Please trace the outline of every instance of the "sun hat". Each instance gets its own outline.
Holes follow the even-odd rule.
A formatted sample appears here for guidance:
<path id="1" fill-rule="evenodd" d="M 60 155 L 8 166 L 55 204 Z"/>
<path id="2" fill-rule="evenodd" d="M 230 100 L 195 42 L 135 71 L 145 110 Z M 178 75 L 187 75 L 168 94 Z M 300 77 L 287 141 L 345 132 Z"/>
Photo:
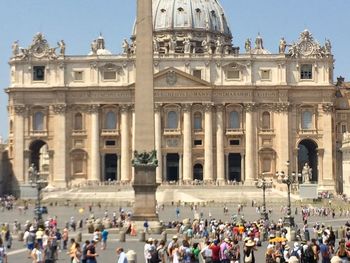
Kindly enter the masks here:
<path id="1" fill-rule="evenodd" d="M 251 247 L 255 246 L 255 242 L 251 240 L 250 240 L 244 244 L 246 245 L 244 246 Z"/>

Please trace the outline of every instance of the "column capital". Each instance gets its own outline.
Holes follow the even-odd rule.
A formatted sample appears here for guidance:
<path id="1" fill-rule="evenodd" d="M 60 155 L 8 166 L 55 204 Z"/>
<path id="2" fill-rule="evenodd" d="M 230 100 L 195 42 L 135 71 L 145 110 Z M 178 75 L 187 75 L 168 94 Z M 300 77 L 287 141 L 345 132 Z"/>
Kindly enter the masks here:
<path id="1" fill-rule="evenodd" d="M 67 107 L 67 105 L 65 104 L 57 104 L 52 106 L 52 111 L 53 109 L 54 114 L 58 114 L 60 115 L 65 114 Z"/>
<path id="2" fill-rule="evenodd" d="M 91 104 L 93 105 L 89 105 L 88 111 L 90 114 L 94 113 L 98 113 L 100 106 L 99 104 Z"/>
<path id="3" fill-rule="evenodd" d="M 14 105 L 15 114 L 18 115 L 22 115 L 22 116 L 28 111 L 28 107 L 24 105 Z"/>
<path id="4" fill-rule="evenodd" d="M 120 106 L 120 110 L 122 113 L 126 113 L 127 112 L 131 109 L 131 105 L 127 104 L 121 104 Z"/>
<path id="5" fill-rule="evenodd" d="M 192 104 L 191 103 L 187 103 L 185 104 L 181 104 L 182 108 L 183 111 L 186 112 L 190 112 L 192 107 Z"/>
<path id="6" fill-rule="evenodd" d="M 291 104 L 289 102 L 285 102 L 283 103 L 276 103 L 275 106 L 275 111 L 278 112 L 288 112 L 290 109 Z"/>
<path id="7" fill-rule="evenodd" d="M 205 112 L 211 112 L 214 104 L 212 103 L 207 103 L 203 104 L 203 105 Z"/>
<path id="8" fill-rule="evenodd" d="M 322 103 L 322 108 L 324 113 L 329 114 L 333 112 L 334 111 L 334 107 L 333 103 L 324 103 L 323 105 Z"/>
<path id="9" fill-rule="evenodd" d="M 244 103 L 243 106 L 245 111 L 248 112 L 252 112 L 256 110 L 256 104 L 252 102 L 253 103 Z"/>
<path id="10" fill-rule="evenodd" d="M 154 111 L 156 112 L 160 112 L 162 110 L 163 104 L 161 103 L 155 103 L 154 107 Z"/>
<path id="11" fill-rule="evenodd" d="M 317 155 L 322 156 L 324 155 L 324 151 L 326 151 L 322 148 L 318 148 L 316 149 L 317 151 Z"/>
<path id="12" fill-rule="evenodd" d="M 223 104 L 217 104 L 218 105 L 215 105 L 217 113 L 218 112 L 223 112 L 225 105 Z"/>

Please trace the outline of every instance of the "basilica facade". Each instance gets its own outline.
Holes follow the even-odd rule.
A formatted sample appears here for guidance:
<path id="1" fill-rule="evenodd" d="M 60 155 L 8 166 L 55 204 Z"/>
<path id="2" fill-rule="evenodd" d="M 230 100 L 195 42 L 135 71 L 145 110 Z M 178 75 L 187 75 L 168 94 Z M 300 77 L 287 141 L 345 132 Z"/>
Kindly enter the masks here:
<path id="1" fill-rule="evenodd" d="M 303 183 L 302 170 L 306 163 L 310 166 L 310 181 L 317 184 L 320 190 L 341 191 L 342 174 L 341 153 L 341 134 L 347 131 L 348 113 L 348 103 L 333 81 L 334 60 L 329 39 L 323 44 L 319 44 L 310 31 L 304 29 L 291 43 L 282 38 L 276 45 L 278 52 L 272 53 L 265 49 L 262 38 L 259 34 L 254 40 L 248 39 L 241 50 L 232 44 L 232 34 L 224 11 L 217 0 L 202 1 L 156 0 L 153 4 L 154 38 L 154 54 L 155 148 L 158 160 L 157 179 L 159 183 L 189 184 L 205 182 L 221 185 L 234 182 L 252 183 L 262 177 L 276 180 L 276 171 L 292 174 L 296 182 Z M 105 40 L 101 35 L 91 43 L 89 55 L 66 55 L 66 42 L 62 40 L 55 45 L 50 45 L 42 33 L 36 34 L 28 48 L 20 48 L 18 41 L 13 44 L 13 55 L 10 61 L 11 83 L 7 90 L 9 98 L 9 155 L 12 165 L 12 181 L 22 186 L 28 182 L 28 169 L 33 163 L 40 173 L 46 176 L 52 186 L 67 186 L 80 183 L 109 181 L 132 182 L 134 177 L 132 162 L 134 147 L 134 93 L 136 69 L 135 54 L 137 39 L 137 28 L 133 28 L 131 39 L 122 42 L 123 54 L 112 54 L 106 47 Z"/>

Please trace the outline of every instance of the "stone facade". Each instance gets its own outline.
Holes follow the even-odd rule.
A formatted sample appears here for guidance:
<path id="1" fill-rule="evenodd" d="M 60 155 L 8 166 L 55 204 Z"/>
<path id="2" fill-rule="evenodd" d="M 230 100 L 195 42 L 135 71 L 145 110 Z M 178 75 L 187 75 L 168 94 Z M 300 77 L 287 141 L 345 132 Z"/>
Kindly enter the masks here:
<path id="1" fill-rule="evenodd" d="M 333 83 L 333 71 L 334 61 L 329 40 L 321 47 L 308 30 L 303 31 L 295 42 L 286 51 L 287 44 L 281 39 L 278 54 L 272 54 L 263 47 L 263 39 L 258 35 L 254 48 L 248 39 L 243 53 L 231 44 L 231 33 L 225 21 L 219 20 L 217 33 L 193 24 L 191 28 L 158 26 L 155 30 L 154 41 L 154 106 L 155 147 L 157 151 L 158 163 L 156 178 L 158 183 L 198 183 L 202 181 L 221 184 L 233 181 L 251 183 L 261 176 L 274 178 L 277 171 L 300 172 L 307 161 L 313 169 L 312 180 L 325 190 L 340 190 L 341 166 L 337 157 L 339 126 L 348 122 L 348 105 L 340 110 L 338 100 L 343 99 L 336 96 L 337 88 Z M 59 53 L 49 46 L 43 34 L 37 34 L 27 49 L 19 48 L 16 41 L 13 47 L 13 56 L 10 61 L 11 83 L 7 91 L 9 98 L 9 154 L 14 168 L 13 175 L 21 185 L 28 181 L 27 169 L 32 162 L 42 171 L 43 163 L 40 158 L 40 148 L 47 147 L 47 168 L 51 185 L 57 186 L 68 185 L 89 181 L 133 181 L 134 172 L 131 164 L 132 154 L 135 149 L 135 115 L 134 111 L 136 28 L 130 42 L 123 41 L 123 54 L 114 55 L 107 50 L 102 36 L 92 42 L 90 55 L 84 56 L 66 56 L 64 41 L 59 42 Z M 159 0 L 158 8 L 167 1 Z M 218 5 L 216 1 L 209 1 L 211 5 Z M 206 7 L 195 12 L 206 12 Z"/>

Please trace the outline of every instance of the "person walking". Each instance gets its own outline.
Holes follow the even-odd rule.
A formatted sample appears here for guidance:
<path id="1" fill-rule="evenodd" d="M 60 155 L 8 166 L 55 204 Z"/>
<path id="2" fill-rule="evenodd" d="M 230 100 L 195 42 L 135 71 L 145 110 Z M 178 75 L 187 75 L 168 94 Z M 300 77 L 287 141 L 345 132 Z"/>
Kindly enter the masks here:
<path id="1" fill-rule="evenodd" d="M 33 259 L 33 263 L 43 263 L 43 254 L 41 250 L 40 251 L 40 246 L 38 242 L 37 241 L 34 245 L 34 248 L 31 253 L 31 258 Z"/>
<path id="2" fill-rule="evenodd" d="M 95 240 L 91 240 L 90 244 L 87 248 L 87 259 L 86 263 L 97 263 L 96 257 L 98 257 L 98 254 L 96 252 L 96 244 Z"/>
<path id="3" fill-rule="evenodd" d="M 75 248 L 74 250 L 72 263 L 80 263 L 81 261 L 82 252 L 80 246 L 80 244 L 76 242 L 75 244 Z"/>
<path id="4" fill-rule="evenodd" d="M 108 233 L 107 229 L 104 229 L 101 233 L 101 249 L 104 250 L 105 250 L 107 246 L 107 242 L 109 231 Z"/>
<path id="5" fill-rule="evenodd" d="M 0 236 L 0 263 L 8 263 L 6 249 L 3 243 L 3 241 Z"/>
<path id="6" fill-rule="evenodd" d="M 87 249 L 90 244 L 90 241 L 88 240 L 86 240 L 82 247 L 82 250 L 81 263 L 86 263 L 87 261 Z"/>
<path id="7" fill-rule="evenodd" d="M 116 249 L 116 253 L 118 257 L 118 259 L 117 263 L 128 263 L 127 256 L 126 258 L 126 253 L 125 253 L 123 248 L 120 247 Z"/>

